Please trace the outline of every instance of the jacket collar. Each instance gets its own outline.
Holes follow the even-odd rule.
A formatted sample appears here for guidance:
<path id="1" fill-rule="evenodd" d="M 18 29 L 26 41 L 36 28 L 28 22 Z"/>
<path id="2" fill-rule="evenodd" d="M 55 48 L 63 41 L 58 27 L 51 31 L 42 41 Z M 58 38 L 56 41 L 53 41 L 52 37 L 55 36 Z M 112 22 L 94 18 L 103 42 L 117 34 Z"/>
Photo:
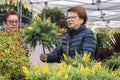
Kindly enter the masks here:
<path id="1" fill-rule="evenodd" d="M 70 34 L 70 37 L 72 37 L 77 34 L 86 29 L 87 29 L 84 23 L 83 25 L 82 25 L 77 29 L 69 29 L 68 32 L 69 36 Z"/>

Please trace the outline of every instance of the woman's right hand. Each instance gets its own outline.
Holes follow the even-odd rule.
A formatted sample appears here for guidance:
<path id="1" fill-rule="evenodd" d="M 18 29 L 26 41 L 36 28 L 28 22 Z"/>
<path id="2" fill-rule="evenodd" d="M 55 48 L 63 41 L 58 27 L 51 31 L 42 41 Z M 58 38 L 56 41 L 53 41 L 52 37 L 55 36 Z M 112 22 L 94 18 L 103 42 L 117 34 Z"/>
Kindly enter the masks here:
<path id="1" fill-rule="evenodd" d="M 40 56 L 40 60 L 44 62 L 47 62 L 47 54 L 45 54 L 41 53 Z"/>

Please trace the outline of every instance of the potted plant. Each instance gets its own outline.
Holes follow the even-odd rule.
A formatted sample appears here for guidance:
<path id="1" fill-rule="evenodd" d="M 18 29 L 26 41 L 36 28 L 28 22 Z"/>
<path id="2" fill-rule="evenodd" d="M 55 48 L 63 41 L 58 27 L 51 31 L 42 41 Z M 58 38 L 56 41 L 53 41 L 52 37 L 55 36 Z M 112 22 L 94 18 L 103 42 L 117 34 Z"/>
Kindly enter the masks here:
<path id="1" fill-rule="evenodd" d="M 29 45 L 33 48 L 36 48 L 34 47 L 38 44 L 42 44 L 43 48 L 43 53 L 45 53 L 45 48 L 48 48 L 49 49 L 53 47 L 53 45 L 55 45 L 59 43 L 61 41 L 58 40 L 58 36 L 57 35 L 59 31 L 59 27 L 52 23 L 51 22 L 48 18 L 48 20 L 43 20 L 45 21 L 39 20 L 36 21 L 36 20 L 28 27 L 26 29 L 24 33 L 25 38 L 24 39 L 24 40 L 26 44 L 31 44 Z"/>

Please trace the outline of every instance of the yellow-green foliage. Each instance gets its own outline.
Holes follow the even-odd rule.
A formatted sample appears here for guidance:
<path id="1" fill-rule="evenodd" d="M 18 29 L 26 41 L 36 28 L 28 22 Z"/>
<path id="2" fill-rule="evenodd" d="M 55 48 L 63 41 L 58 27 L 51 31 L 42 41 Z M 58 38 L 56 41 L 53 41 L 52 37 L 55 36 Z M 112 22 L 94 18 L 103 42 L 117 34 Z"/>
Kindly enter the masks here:
<path id="1" fill-rule="evenodd" d="M 97 28 L 93 31 L 95 31 L 95 33 L 108 33 L 106 34 L 110 36 L 113 35 L 115 33 L 116 33 L 120 32 L 120 28 Z"/>
<path id="2" fill-rule="evenodd" d="M 60 41 L 59 39 L 58 41 L 58 36 L 57 35 L 59 31 L 59 27 L 52 23 L 50 23 L 52 22 L 48 19 L 44 21 L 40 20 L 39 16 L 37 16 L 35 21 L 28 27 L 25 29 L 24 34 L 25 38 L 24 39 L 25 43 L 30 44 L 31 47 L 35 48 L 35 47 L 38 43 L 43 45 L 43 47 L 47 47 L 49 49 L 50 47 L 51 49 L 54 44 L 55 44 L 55 45 L 59 43 Z"/>
<path id="3" fill-rule="evenodd" d="M 16 31 L 15 32 L 13 31 L 6 32 L 0 31 L 0 74 L 4 76 L 7 75 L 8 75 L 10 79 L 12 78 L 16 80 L 17 80 L 24 76 L 21 70 L 21 66 L 23 66 L 23 65 L 28 67 L 29 65 L 29 59 L 26 53 L 27 53 L 25 49 L 24 50 L 23 45 L 21 40 L 21 36 L 20 32 Z"/>
<path id="4" fill-rule="evenodd" d="M 110 45 L 108 43 L 111 38 L 112 37 L 114 33 L 118 33 L 120 29 L 120 28 L 97 28 L 95 29 L 94 30 L 96 39 L 98 46 L 108 47 Z"/>
<path id="5" fill-rule="evenodd" d="M 82 58 L 80 55 L 76 54 L 77 58 L 73 59 L 69 58 L 66 59 L 66 56 L 65 59 L 65 60 L 69 60 L 69 63 L 65 63 L 68 61 L 61 61 L 61 63 L 57 65 L 53 65 L 51 66 L 46 63 L 45 62 L 44 66 L 39 66 L 36 64 L 30 69 L 28 69 L 24 67 L 23 66 L 23 71 L 26 76 L 26 80 L 118 80 L 120 79 L 119 72 L 120 70 L 119 69 L 114 72 L 105 67 L 102 62 L 97 62 L 93 60 L 91 60 L 89 59 L 90 55 L 86 53 L 85 53 Z M 78 65 L 75 65 L 76 64 Z"/>

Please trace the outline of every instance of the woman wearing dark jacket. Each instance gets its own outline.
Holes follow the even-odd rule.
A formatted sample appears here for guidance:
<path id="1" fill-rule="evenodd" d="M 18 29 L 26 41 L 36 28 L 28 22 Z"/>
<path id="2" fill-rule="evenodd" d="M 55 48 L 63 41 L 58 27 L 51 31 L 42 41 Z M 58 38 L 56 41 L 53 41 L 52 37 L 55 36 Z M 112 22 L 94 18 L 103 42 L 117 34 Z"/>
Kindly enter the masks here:
<path id="1" fill-rule="evenodd" d="M 91 53 L 91 58 L 94 58 L 95 55 L 96 43 L 94 36 L 94 34 L 91 30 L 87 29 L 85 25 L 87 21 L 87 16 L 86 12 L 84 8 L 80 6 L 76 6 L 74 7 L 73 7 L 67 10 L 67 20 L 68 28 L 69 28 L 67 33 L 62 37 L 62 45 L 58 47 L 52 52 L 48 54 L 41 54 L 40 56 L 40 60 L 44 61 L 45 62 L 60 62 L 60 61 L 62 58 L 64 52 L 67 56 L 69 56 L 73 58 L 75 55 L 76 50 L 80 55 L 83 55 L 84 52 L 89 53 Z"/>

